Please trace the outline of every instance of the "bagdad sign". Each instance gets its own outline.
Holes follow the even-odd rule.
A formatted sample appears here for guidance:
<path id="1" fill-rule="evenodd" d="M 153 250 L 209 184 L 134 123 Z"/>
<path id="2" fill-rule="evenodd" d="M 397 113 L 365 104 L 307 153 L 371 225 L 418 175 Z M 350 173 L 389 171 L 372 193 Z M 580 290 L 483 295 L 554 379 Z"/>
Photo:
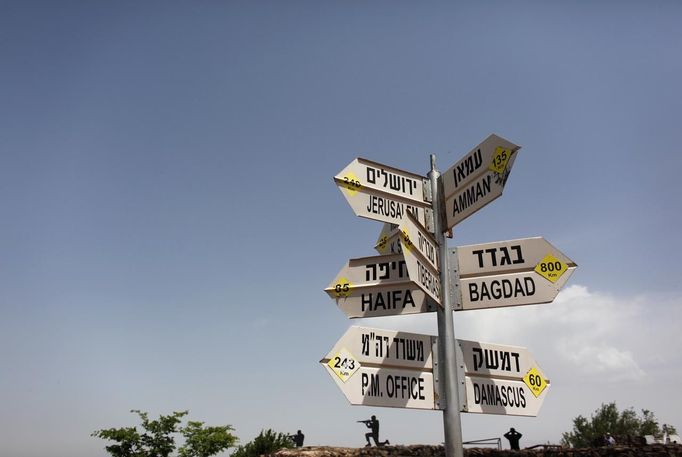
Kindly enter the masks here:
<path id="1" fill-rule="evenodd" d="M 353 326 L 339 339 L 335 345 L 320 362 L 342 391 L 352 405 L 380 406 L 425 409 L 437 409 L 437 397 L 434 391 L 433 366 L 433 347 L 435 336 Z"/>
<path id="2" fill-rule="evenodd" d="M 351 404 L 356 405 L 397 407 L 427 409 L 440 409 L 437 383 L 434 383 L 433 362 L 437 340 L 436 336 L 363 327 L 351 326 L 320 362 L 342 391 Z M 550 384 L 533 358 L 525 348 L 462 340 L 457 340 L 458 357 L 464 368 L 460 382 L 465 386 L 466 398 L 460 408 L 463 412 L 536 416 Z"/>
<path id="3" fill-rule="evenodd" d="M 464 384 L 465 394 L 460 400 L 464 400 L 460 408 L 463 412 L 510 415 L 533 416 L 537 415 L 547 393 L 550 383 L 530 353 L 526 348 L 462 340 L 457 340 L 458 359 L 464 366 L 464 373 L 460 373 L 460 384 Z"/>
<path id="4" fill-rule="evenodd" d="M 436 310 L 437 304 L 409 278 L 406 263 L 402 254 L 375 256 L 354 259 L 350 259 L 339 272 L 325 290 L 330 297 L 335 300 L 340 309 L 350 318 L 371 317 L 428 312 Z"/>
<path id="5" fill-rule="evenodd" d="M 427 211 L 431 213 L 431 203 L 425 201 L 424 177 L 364 159 L 358 157 L 334 177 L 335 182 L 357 216 L 400 225 L 408 212 L 412 213 L 421 224 L 425 225 Z"/>
<path id="6" fill-rule="evenodd" d="M 450 274 L 459 276 L 459 286 L 456 290 L 454 300 L 457 310 L 463 310 L 548 303 L 552 302 L 578 265 L 541 237 L 528 238 L 456 247 L 449 251 L 450 259 Z"/>
<path id="7" fill-rule="evenodd" d="M 442 182 L 445 205 L 446 227 L 451 228 L 501 195 L 520 147 L 496 135 L 492 134 L 440 176 Z"/>

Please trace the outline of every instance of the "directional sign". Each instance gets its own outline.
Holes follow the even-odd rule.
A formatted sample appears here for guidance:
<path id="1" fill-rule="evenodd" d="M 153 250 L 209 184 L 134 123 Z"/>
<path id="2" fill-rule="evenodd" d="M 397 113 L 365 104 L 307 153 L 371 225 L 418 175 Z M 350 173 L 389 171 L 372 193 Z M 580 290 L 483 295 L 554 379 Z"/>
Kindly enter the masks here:
<path id="1" fill-rule="evenodd" d="M 432 348 L 436 337 L 425 335 L 353 326 L 343 335 L 320 362 L 342 391 L 351 404 L 358 405 L 395 407 L 425 409 L 437 409 L 437 398 L 434 392 Z"/>
<path id="2" fill-rule="evenodd" d="M 370 317 L 419 313 L 435 311 L 437 304 L 429 297 L 409 278 L 406 263 L 402 254 L 395 254 L 386 256 L 374 256 L 349 260 L 336 276 L 325 290 L 330 297 L 336 301 L 338 306 L 349 318 Z"/>
<path id="3" fill-rule="evenodd" d="M 470 375 L 507 378 L 521 380 L 531 369 L 540 370 L 537 363 L 527 349 L 523 347 L 503 345 L 464 340 L 457 340 L 459 359 L 463 364 L 465 373 Z"/>
<path id="4" fill-rule="evenodd" d="M 463 158 L 441 175 L 444 196 L 447 228 L 451 228 L 501 195 L 511 170 L 516 154 L 520 147 L 498 136 L 493 134 L 472 150 Z"/>
<path id="5" fill-rule="evenodd" d="M 396 224 L 401 223 L 408 212 L 414 213 L 420 223 L 425 224 L 425 212 L 431 209 L 431 204 L 424 201 L 424 189 L 423 182 L 425 178 L 419 175 L 390 167 L 363 159 L 357 158 L 333 178 L 335 182 L 352 208 L 356 215 L 375 220 Z"/>
<path id="6" fill-rule="evenodd" d="M 351 326 L 320 362 L 353 405 L 386 406 L 428 409 L 439 409 L 437 390 L 433 381 L 433 349 L 437 344 L 437 337 L 428 335 L 364 327 Z M 549 383 L 536 362 L 526 348 L 462 340 L 457 340 L 457 357 L 465 369 L 458 374 L 465 389 L 465 396 L 460 409 L 465 412 L 531 416 L 536 416 L 547 394 Z"/>
<path id="7" fill-rule="evenodd" d="M 459 275 L 459 287 L 454 298 L 457 310 L 463 310 L 548 303 L 554 300 L 560 290 L 566 283 L 577 266 L 574 262 L 541 237 L 537 237 L 458 247 L 450 250 L 451 262 L 451 275 Z"/>
<path id="8" fill-rule="evenodd" d="M 458 359 L 464 366 L 464 373 L 459 373 L 460 381 L 463 376 L 466 393 L 466 401 L 461 409 L 466 412 L 513 415 L 536 416 L 544 400 L 549 383 L 527 348 L 462 340 L 457 340 Z"/>
<path id="9" fill-rule="evenodd" d="M 399 231 L 402 250 L 410 279 L 414 281 L 423 291 L 435 301 L 440 304 L 440 292 L 441 286 L 440 281 L 437 244 L 430 235 L 411 214 L 408 214 L 397 230 Z"/>
<path id="10" fill-rule="evenodd" d="M 546 389 L 537 397 L 530 393 L 528 386 L 522 381 L 504 379 L 469 376 L 465 376 L 466 403 L 464 411 L 471 413 L 529 416 L 537 416 L 546 395 Z"/>
<path id="11" fill-rule="evenodd" d="M 375 246 L 375 250 L 381 254 L 385 255 L 394 254 L 402 254 L 402 247 L 400 243 L 400 236 L 399 231 L 396 230 L 397 226 L 393 224 L 384 223 L 383 227 Z"/>

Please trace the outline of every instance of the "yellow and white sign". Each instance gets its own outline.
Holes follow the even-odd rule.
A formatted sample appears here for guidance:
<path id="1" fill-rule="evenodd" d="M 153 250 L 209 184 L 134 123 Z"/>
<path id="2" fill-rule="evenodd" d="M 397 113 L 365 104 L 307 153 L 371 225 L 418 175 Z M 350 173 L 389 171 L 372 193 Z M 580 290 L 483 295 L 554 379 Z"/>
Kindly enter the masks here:
<path id="1" fill-rule="evenodd" d="M 424 409 L 438 409 L 434 389 L 432 348 L 436 338 L 428 335 L 365 327 L 351 326 L 324 358 L 320 362 L 329 373 L 351 404 L 358 405 L 398 407 Z"/>
<path id="2" fill-rule="evenodd" d="M 451 274 L 459 278 L 460 286 L 454 298 L 457 310 L 463 310 L 548 303 L 554 300 L 577 266 L 574 262 L 542 237 L 527 238 L 481 244 L 462 246 L 450 250 L 451 255 L 456 257 L 457 268 L 451 270 Z"/>
<path id="3" fill-rule="evenodd" d="M 361 365 L 347 349 L 342 348 L 335 356 L 331 358 L 327 364 L 333 373 L 334 373 L 345 383 L 359 369 Z"/>
<path id="4" fill-rule="evenodd" d="M 430 209 L 432 204 L 424 201 L 424 177 L 419 175 L 360 158 L 356 158 L 334 177 L 335 182 L 357 216 L 394 224 L 400 224 L 408 212 L 414 214 L 420 222 L 424 225 L 426 208 Z"/>
<path id="5" fill-rule="evenodd" d="M 496 135 L 492 134 L 441 175 L 445 203 L 446 221 L 446 228 L 451 228 L 502 195 L 507 180 L 520 147 Z"/>
<path id="6" fill-rule="evenodd" d="M 537 397 L 547 388 L 548 382 L 537 368 L 533 367 L 528 372 L 524 377 L 523 380 L 533 394 Z"/>
<path id="7" fill-rule="evenodd" d="M 438 253 L 437 245 L 431 236 L 417 220 L 412 215 L 408 215 L 400 225 L 399 230 L 401 234 L 400 239 L 402 250 L 410 279 L 416 283 L 424 292 L 436 302 L 440 304 L 441 296 L 441 289 Z"/>
<path id="8" fill-rule="evenodd" d="M 545 377 L 531 354 L 526 348 L 473 341 L 457 340 L 458 359 L 464 366 L 463 372 L 458 373 L 466 391 L 466 400 L 462 406 L 463 411 L 479 413 L 532 416 L 537 415 L 544 399 L 544 394 L 549 386 L 549 382 Z"/>
<path id="9" fill-rule="evenodd" d="M 534 270 L 542 276 L 553 283 L 556 283 L 568 269 L 568 265 L 557 258 L 551 253 L 549 253 L 538 263 Z"/>
<path id="10" fill-rule="evenodd" d="M 438 305 L 409 278 L 407 265 L 402 254 L 375 256 L 354 259 L 350 259 L 338 273 L 327 287 L 325 291 L 337 304 L 342 311 L 350 318 L 371 317 L 419 313 L 436 311 Z"/>

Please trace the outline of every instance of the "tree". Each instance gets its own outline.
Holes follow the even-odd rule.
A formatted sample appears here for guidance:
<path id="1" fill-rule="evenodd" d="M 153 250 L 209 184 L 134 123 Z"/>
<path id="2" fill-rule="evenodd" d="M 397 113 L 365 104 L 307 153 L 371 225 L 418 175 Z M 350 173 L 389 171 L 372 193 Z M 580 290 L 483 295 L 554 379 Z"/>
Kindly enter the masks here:
<path id="1" fill-rule="evenodd" d="M 203 422 L 188 421 L 187 426 L 180 430 L 185 439 L 185 444 L 179 450 L 179 457 L 208 457 L 216 454 L 236 444 L 237 438 L 230 433 L 233 429 L 229 425 L 225 426 L 220 426 L 204 427 Z"/>
<path id="2" fill-rule="evenodd" d="M 631 408 L 619 412 L 614 402 L 606 404 L 602 404 L 600 408 L 595 411 L 590 420 L 581 415 L 573 419 L 573 431 L 562 433 L 562 444 L 576 448 L 595 447 L 603 445 L 603 437 L 608 433 L 615 436 L 617 440 L 630 439 L 647 435 L 662 436 L 662 431 L 653 413 L 647 410 L 642 410 L 642 416 L 638 417 L 637 413 Z M 674 433 L 674 427 L 667 425 L 668 433 Z"/>
<path id="3" fill-rule="evenodd" d="M 185 442 L 178 450 L 179 457 L 209 457 L 235 445 L 238 439 L 230 433 L 233 429 L 230 425 L 209 427 L 205 427 L 203 422 L 189 421 L 185 427 L 180 426 L 183 417 L 187 415 L 189 411 L 175 412 L 166 416 L 162 415 L 156 420 L 149 420 L 148 413 L 137 410 L 130 410 L 140 417 L 142 431 L 138 431 L 137 427 L 130 427 L 103 429 L 93 432 L 92 436 L 115 442 L 116 444 L 105 446 L 106 451 L 113 457 L 168 457 L 176 450 L 175 435 L 183 435 Z"/>
<path id="4" fill-rule="evenodd" d="M 277 433 L 270 429 L 265 431 L 261 431 L 259 435 L 252 441 L 243 446 L 241 446 L 233 453 L 231 457 L 258 457 L 262 455 L 266 455 L 277 451 L 284 448 L 293 448 L 293 443 L 287 434 L 281 433 Z"/>

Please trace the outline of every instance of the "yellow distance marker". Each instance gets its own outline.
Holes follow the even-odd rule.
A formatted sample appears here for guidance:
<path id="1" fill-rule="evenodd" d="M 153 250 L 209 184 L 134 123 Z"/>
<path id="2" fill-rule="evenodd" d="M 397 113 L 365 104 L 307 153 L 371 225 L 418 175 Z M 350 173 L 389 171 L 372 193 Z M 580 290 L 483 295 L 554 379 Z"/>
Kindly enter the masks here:
<path id="1" fill-rule="evenodd" d="M 338 298 L 347 298 L 351 293 L 353 286 L 351 282 L 345 277 L 339 277 L 334 287 L 334 295 Z"/>
<path id="2" fill-rule="evenodd" d="M 496 147 L 489 169 L 490 170 L 499 174 L 503 174 L 506 169 L 507 165 L 513 150 L 501 147 Z"/>
<path id="3" fill-rule="evenodd" d="M 409 253 L 413 245 L 413 243 L 410 238 L 407 228 L 403 227 L 400 231 L 401 237 L 404 243 L 405 247 L 405 248 Z"/>
<path id="4" fill-rule="evenodd" d="M 568 265 L 555 257 L 550 253 L 545 256 L 535 267 L 533 270 L 553 283 L 557 281 L 568 269 Z"/>
<path id="5" fill-rule="evenodd" d="M 345 189 L 348 190 L 351 196 L 355 196 L 362 186 L 361 182 L 354 173 L 350 172 L 348 174 L 344 175 L 342 184 Z"/>
<path id="6" fill-rule="evenodd" d="M 548 385 L 548 381 L 542 377 L 541 373 L 533 366 L 523 378 L 524 383 L 525 383 L 534 395 L 537 398 Z"/>
<path id="7" fill-rule="evenodd" d="M 390 225 L 384 224 L 383 228 L 375 245 L 375 249 L 382 254 L 386 254 L 388 244 L 389 240 L 389 236 L 391 232 Z"/>
<path id="8" fill-rule="evenodd" d="M 344 383 L 353 376 L 354 373 L 360 368 L 360 364 L 346 348 L 342 348 L 333 358 L 331 358 L 327 364 L 331 369 Z"/>

